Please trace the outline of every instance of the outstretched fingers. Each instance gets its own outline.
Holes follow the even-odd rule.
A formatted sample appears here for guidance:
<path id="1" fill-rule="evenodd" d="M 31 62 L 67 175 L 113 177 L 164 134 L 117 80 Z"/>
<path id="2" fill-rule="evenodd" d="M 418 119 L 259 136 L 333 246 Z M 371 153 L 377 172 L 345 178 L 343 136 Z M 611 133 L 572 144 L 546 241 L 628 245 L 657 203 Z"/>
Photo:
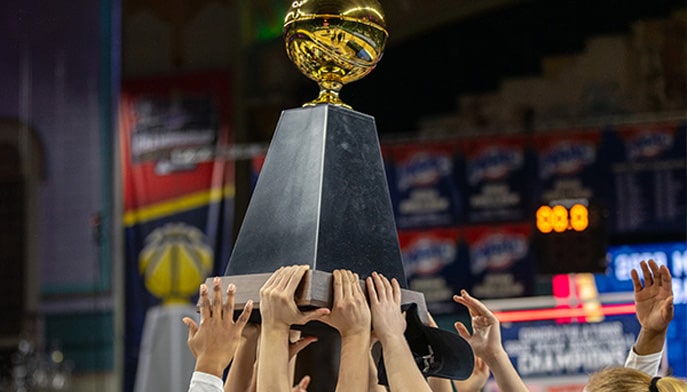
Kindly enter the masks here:
<path id="1" fill-rule="evenodd" d="M 355 295 L 359 296 L 364 298 L 365 295 L 363 290 L 360 284 L 360 278 L 358 274 L 354 272 L 353 277 L 355 283 L 353 286 Z"/>
<path id="2" fill-rule="evenodd" d="M 653 277 L 650 270 L 649 266 L 645 261 L 641 261 L 643 262 L 640 262 L 640 267 L 642 270 L 643 277 L 644 281 L 644 287 L 648 287 L 653 285 L 654 281 Z"/>
<path id="3" fill-rule="evenodd" d="M 368 276 L 365 281 L 368 295 L 370 302 L 371 306 L 373 304 L 378 304 L 379 302 L 379 296 L 376 290 L 375 283 L 372 277 L 373 276 Z"/>
<path id="4" fill-rule="evenodd" d="M 634 292 L 638 292 L 642 290 L 643 288 L 642 283 L 640 279 L 638 271 L 636 269 L 632 269 L 631 271 L 631 275 L 633 286 L 633 288 Z"/>
<path id="5" fill-rule="evenodd" d="M 477 302 L 468 294 L 466 290 L 461 290 L 461 295 L 454 294 L 453 299 L 454 301 L 467 307 L 471 315 L 475 315 L 479 313 L 479 308 Z"/>
<path id="6" fill-rule="evenodd" d="M 236 326 L 240 328 L 242 332 L 249 320 L 253 309 L 253 305 L 254 305 L 253 301 L 249 299 L 244 306 L 242 313 L 239 316 L 235 323 Z M 233 316 L 229 315 L 229 320 L 232 320 Z"/>
<path id="7" fill-rule="evenodd" d="M 303 277 L 309 269 L 309 265 L 300 265 L 294 267 L 294 270 L 290 277 L 287 287 L 287 292 L 294 293 L 299 285 Z"/>
<path id="8" fill-rule="evenodd" d="M 208 288 L 206 284 L 201 284 L 199 289 L 200 295 L 200 323 L 202 324 L 204 321 L 209 319 L 211 315 L 211 310 L 209 298 L 209 292 Z"/>
<path id="9" fill-rule="evenodd" d="M 344 293 L 343 275 L 341 270 L 334 270 L 332 274 L 333 286 L 333 297 L 335 301 L 343 299 Z"/>
<path id="10" fill-rule="evenodd" d="M 462 322 L 458 321 L 454 323 L 454 326 L 459 335 L 466 340 L 470 341 L 469 340 L 472 336 L 467 328 Z"/>
<path id="11" fill-rule="evenodd" d="M 189 317 L 183 317 L 182 321 L 188 328 L 188 340 L 190 340 L 195 336 L 199 329 L 198 325 L 194 320 Z"/>
<path id="12" fill-rule="evenodd" d="M 400 286 L 399 282 L 394 278 L 392 278 L 391 282 L 391 286 L 393 294 L 393 299 L 395 303 L 400 305 L 401 303 L 402 292 Z"/>
<path id="13" fill-rule="evenodd" d="M 218 276 L 213 279 L 213 292 L 211 312 L 211 316 L 218 319 L 222 319 L 222 301 L 221 284 L 221 280 Z"/>
<path id="14" fill-rule="evenodd" d="M 466 290 L 461 290 L 461 296 L 456 295 L 452 296 L 454 301 L 463 305 L 467 307 L 472 318 L 473 317 L 483 317 L 484 321 L 490 320 L 492 322 L 496 320 L 496 318 L 490 310 L 480 301 L 475 298 L 470 296 Z"/>
<path id="15" fill-rule="evenodd" d="M 659 274 L 660 286 L 664 288 L 669 292 L 672 292 L 672 278 L 671 274 L 669 270 L 666 265 L 661 265 L 659 270 Z"/>
<path id="16" fill-rule="evenodd" d="M 354 290 L 353 286 L 354 280 L 353 274 L 351 271 L 347 270 L 343 270 L 342 273 L 342 280 L 344 281 L 343 288 L 343 292 L 344 298 L 350 299 L 354 297 L 353 292 L 354 294 Z"/>
<path id="17" fill-rule="evenodd" d="M 233 283 L 229 283 L 226 293 L 226 297 L 225 301 L 223 305 L 222 318 L 225 322 L 229 322 L 229 323 L 233 321 L 233 316 L 235 305 L 235 301 L 236 287 Z"/>

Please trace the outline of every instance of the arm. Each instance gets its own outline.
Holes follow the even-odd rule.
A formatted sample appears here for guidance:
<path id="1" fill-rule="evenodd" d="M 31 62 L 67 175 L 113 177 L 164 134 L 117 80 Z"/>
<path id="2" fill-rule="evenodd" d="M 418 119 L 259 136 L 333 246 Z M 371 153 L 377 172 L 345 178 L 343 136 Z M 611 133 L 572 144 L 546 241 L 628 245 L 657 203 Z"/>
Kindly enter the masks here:
<path id="1" fill-rule="evenodd" d="M 292 330 L 290 331 L 289 356 L 289 361 L 290 383 L 293 384 L 293 378 L 296 366 L 297 357 L 298 353 L 314 342 L 315 342 L 319 339 L 314 336 L 301 336 L 301 331 Z M 295 387 L 296 388 L 307 389 L 307 385 L 309 385 L 310 380 L 310 376 L 304 376 L 301 380 Z"/>
<path id="2" fill-rule="evenodd" d="M 644 280 L 643 286 L 637 270 L 633 269 L 631 273 L 633 284 L 637 318 L 641 326 L 637 339 L 628 356 L 625 366 L 641 370 L 653 375 L 657 373 L 669 325 L 674 315 L 674 309 L 672 287 L 672 278 L 666 266 L 659 266 L 651 259 L 648 263 L 643 260 L 640 264 Z"/>
<path id="3" fill-rule="evenodd" d="M 255 386 L 253 382 L 254 378 L 254 368 L 257 358 L 257 352 L 260 329 L 258 324 L 248 324 L 244 329 L 233 361 L 232 362 L 224 387 L 224 392 L 239 391 L 253 391 Z"/>
<path id="4" fill-rule="evenodd" d="M 371 311 L 373 329 L 382 346 L 384 362 L 391 391 L 398 392 L 407 391 L 418 392 L 423 391 L 432 392 L 417 366 L 404 335 L 406 323 L 401 311 L 401 291 L 398 282 L 394 279 L 390 282 L 383 276 L 373 272 L 371 277 L 368 277 L 366 281 Z"/>
<path id="5" fill-rule="evenodd" d="M 383 386 L 378 384 L 378 379 L 377 375 L 378 371 L 375 360 L 370 351 L 368 358 L 369 378 L 368 385 L 369 387 L 368 392 L 387 392 L 386 388 Z"/>
<path id="6" fill-rule="evenodd" d="M 216 381 L 218 380 L 221 387 L 221 378 L 224 371 L 233 357 L 242 332 L 247 322 L 252 309 L 252 301 L 248 301 L 237 321 L 233 321 L 235 286 L 230 284 L 227 291 L 226 302 L 222 304 L 221 285 L 220 279 L 216 278 L 213 283 L 213 299 L 211 305 L 208 296 L 208 287 L 202 284 L 200 288 L 201 303 L 200 310 L 200 326 L 193 320 L 187 317 L 183 319 L 189 330 L 187 343 L 196 360 L 195 369 L 196 373 L 204 373 Z M 193 386 L 198 377 L 194 376 L 190 390 L 194 390 Z"/>
<path id="7" fill-rule="evenodd" d="M 255 392 L 257 388 L 257 367 L 259 355 L 259 341 L 260 331 L 259 324 L 251 325 L 251 330 L 249 334 L 244 333 L 248 328 L 245 329 L 234 360 L 232 363 L 227 381 L 224 386 L 224 392 L 238 391 Z M 289 343 L 289 372 L 292 377 L 295 365 L 295 361 L 297 354 L 311 343 L 317 341 L 317 337 L 300 337 L 300 331 L 290 330 L 292 340 L 296 332 L 298 332 L 297 340 Z M 293 392 L 306 392 L 310 381 L 310 377 L 306 376 L 294 387 Z"/>
<path id="8" fill-rule="evenodd" d="M 368 386 L 369 371 L 368 364 L 360 359 L 369 355 L 369 349 L 371 325 L 371 319 L 370 310 L 360 284 L 358 275 L 346 270 L 334 270 L 333 275 L 333 286 L 334 300 L 331 314 L 323 319 L 324 322 L 338 330 L 341 336 L 341 347 L 339 371 L 336 392 L 357 392 L 365 390 Z"/>
<path id="9" fill-rule="evenodd" d="M 475 355 L 475 364 L 471 376 L 467 379 L 462 381 L 452 380 L 453 385 L 458 392 L 479 392 L 484 388 L 488 380 L 490 371 L 489 368 L 483 360 L 479 357 Z"/>
<path id="10" fill-rule="evenodd" d="M 638 273 L 634 268 L 631 273 L 633 284 L 637 317 L 641 327 L 634 349 L 637 354 L 642 355 L 657 353 L 662 351 L 667 333 L 668 326 L 673 317 L 674 312 L 672 286 L 672 279 L 669 271 L 666 266 L 659 267 L 653 260 L 649 260 L 648 266 L 644 260 L 641 264 L 644 280 L 644 288 L 639 278 Z"/>
<path id="11" fill-rule="evenodd" d="M 453 389 L 451 385 L 451 380 L 442 378 L 432 377 L 428 377 L 427 382 L 432 392 L 453 392 Z"/>
<path id="12" fill-rule="evenodd" d="M 469 295 L 466 291 L 462 290 L 460 295 L 454 295 L 453 300 L 467 307 L 472 319 L 473 335 L 468 330 L 461 322 L 456 322 L 455 326 L 458 333 L 470 343 L 476 355 L 483 359 L 491 370 L 500 389 L 504 391 L 515 392 L 528 392 L 527 388 L 512 364 L 501 343 L 500 324 L 494 315 L 479 301 Z"/>
<path id="13" fill-rule="evenodd" d="M 274 273 L 263 286 L 260 291 L 260 307 L 262 322 L 259 348 L 260 352 L 258 363 L 257 392 L 291 392 L 289 365 L 289 336 L 290 326 L 296 324 L 303 324 L 319 318 L 329 313 L 329 309 L 319 309 L 308 312 L 301 312 L 296 305 L 294 298 L 294 293 L 309 266 L 292 266 L 281 268 Z"/>

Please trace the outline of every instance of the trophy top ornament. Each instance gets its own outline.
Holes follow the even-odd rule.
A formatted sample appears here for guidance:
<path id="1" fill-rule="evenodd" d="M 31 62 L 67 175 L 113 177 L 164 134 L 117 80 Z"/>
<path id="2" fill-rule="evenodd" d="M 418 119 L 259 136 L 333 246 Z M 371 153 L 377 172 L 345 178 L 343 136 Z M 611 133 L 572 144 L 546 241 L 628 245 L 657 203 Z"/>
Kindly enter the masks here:
<path id="1" fill-rule="evenodd" d="M 284 32 L 286 51 L 290 59 L 304 75 L 318 83 L 320 89 L 319 96 L 314 100 L 302 106 L 311 106 L 328 103 L 349 108 L 339 97 L 339 93 L 344 84 L 358 80 L 370 73 L 381 59 L 388 36 L 382 7 L 377 0 L 301 0 L 293 2 L 285 17 Z"/>

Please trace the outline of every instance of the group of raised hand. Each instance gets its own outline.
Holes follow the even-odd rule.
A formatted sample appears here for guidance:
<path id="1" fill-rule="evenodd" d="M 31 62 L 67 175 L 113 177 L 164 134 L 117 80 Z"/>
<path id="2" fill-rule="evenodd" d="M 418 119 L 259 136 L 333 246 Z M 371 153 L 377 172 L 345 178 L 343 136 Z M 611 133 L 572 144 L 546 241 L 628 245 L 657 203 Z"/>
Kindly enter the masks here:
<path id="1" fill-rule="evenodd" d="M 293 385 L 294 361 L 299 351 L 317 340 L 312 337 L 301 337 L 290 328 L 315 320 L 325 323 L 337 330 L 341 337 L 341 345 L 337 392 L 384 391 L 388 389 L 377 384 L 377 368 L 370 349 L 376 342 L 380 342 L 389 390 L 393 392 L 413 391 L 450 392 L 455 388 L 458 392 L 480 391 L 486 383 L 491 370 L 500 390 L 512 392 L 527 391 L 527 387 L 516 371 L 502 345 L 499 321 L 485 305 L 464 290 L 452 299 L 468 308 L 471 318 L 471 331 L 459 321 L 455 323 L 456 330 L 471 346 L 475 355 L 475 364 L 472 375 L 465 381 L 425 378 L 418 367 L 404 336 L 406 321 L 401 309 L 401 288 L 396 280 L 374 272 L 365 281 L 367 297 L 357 274 L 346 270 L 333 270 L 333 304 L 331 310 L 323 308 L 303 312 L 296 306 L 294 294 L 309 266 L 295 265 L 281 268 L 274 272 L 260 290 L 260 311 L 262 322 L 258 325 L 247 323 L 254 304 L 249 300 L 237 320 L 233 320 L 235 288 L 231 283 L 222 302 L 220 278 L 214 279 L 212 301 L 205 285 L 200 287 L 200 325 L 188 317 L 183 320 L 189 329 L 188 345 L 197 361 L 189 390 L 195 392 L 214 391 L 305 392 L 310 380 L 308 375 Z M 670 273 L 666 267 L 650 261 L 641 263 L 643 284 L 636 269 L 632 271 L 638 320 L 641 325 L 641 331 L 626 363 L 626 367 L 656 375 L 668 327 L 673 315 L 673 302 Z M 620 390 L 604 388 L 613 374 L 600 372 L 591 377 L 585 392 Z M 670 377 L 659 380 L 649 377 L 649 382 L 661 391 L 660 386 L 673 382 Z M 231 362 L 231 366 L 225 384 L 221 378 Z M 430 326 L 436 326 L 430 315 Z"/>

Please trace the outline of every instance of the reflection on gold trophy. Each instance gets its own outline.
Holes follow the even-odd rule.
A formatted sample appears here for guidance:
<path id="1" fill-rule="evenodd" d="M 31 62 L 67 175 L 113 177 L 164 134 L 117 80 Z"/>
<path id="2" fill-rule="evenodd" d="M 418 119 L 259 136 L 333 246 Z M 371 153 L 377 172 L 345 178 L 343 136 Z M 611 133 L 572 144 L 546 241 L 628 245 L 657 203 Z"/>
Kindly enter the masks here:
<path id="1" fill-rule="evenodd" d="M 302 0 L 293 2 L 285 18 L 284 31 L 287 55 L 306 76 L 317 82 L 320 88 L 319 97 L 303 106 L 310 106 L 327 103 L 351 108 L 339 99 L 339 93 L 344 84 L 358 80 L 372 71 L 382 56 L 388 35 L 386 28 L 384 15 L 380 4 L 375 0 Z"/>

